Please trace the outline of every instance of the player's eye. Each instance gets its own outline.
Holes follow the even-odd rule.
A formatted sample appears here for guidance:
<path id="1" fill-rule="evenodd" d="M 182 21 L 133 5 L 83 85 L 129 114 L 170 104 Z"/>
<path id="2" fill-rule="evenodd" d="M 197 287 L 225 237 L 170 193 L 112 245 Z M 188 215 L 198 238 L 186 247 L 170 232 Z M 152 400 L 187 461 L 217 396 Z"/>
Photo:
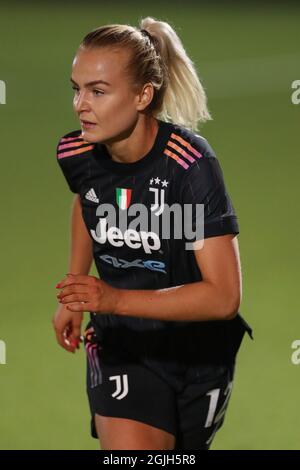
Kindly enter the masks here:
<path id="1" fill-rule="evenodd" d="M 100 96 L 104 94 L 104 92 L 94 89 L 96 90 L 93 90 L 94 95 L 96 96 Z M 72 89 L 75 90 L 76 94 L 77 93 L 79 92 L 79 88 L 75 86 L 72 86 Z"/>
<path id="2" fill-rule="evenodd" d="M 96 96 L 100 96 L 104 94 L 102 91 L 98 90 L 93 90 L 93 91 L 95 95 Z"/>

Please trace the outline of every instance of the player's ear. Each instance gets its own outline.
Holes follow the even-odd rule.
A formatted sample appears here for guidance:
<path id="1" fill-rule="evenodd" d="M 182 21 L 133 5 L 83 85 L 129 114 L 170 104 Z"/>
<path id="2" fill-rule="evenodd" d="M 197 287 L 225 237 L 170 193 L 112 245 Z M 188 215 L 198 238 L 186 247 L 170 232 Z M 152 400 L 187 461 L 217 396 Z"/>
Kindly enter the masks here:
<path id="1" fill-rule="evenodd" d="M 151 102 L 153 98 L 154 92 L 153 84 L 151 83 L 146 83 L 142 88 L 140 92 L 137 96 L 137 103 L 136 107 L 138 111 L 141 111 L 145 109 Z"/>

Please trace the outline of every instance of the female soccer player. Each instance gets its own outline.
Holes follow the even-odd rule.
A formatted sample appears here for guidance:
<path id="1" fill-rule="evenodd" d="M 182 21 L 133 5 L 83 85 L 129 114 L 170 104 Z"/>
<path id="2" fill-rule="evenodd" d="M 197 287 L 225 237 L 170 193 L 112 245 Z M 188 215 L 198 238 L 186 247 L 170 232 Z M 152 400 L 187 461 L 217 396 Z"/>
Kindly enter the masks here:
<path id="1" fill-rule="evenodd" d="M 60 304 L 53 321 L 58 343 L 72 353 L 79 345 L 83 312 L 91 312 L 84 339 L 87 355 L 87 387 L 92 419 L 92 435 L 99 438 L 102 449 L 208 449 L 216 432 L 222 424 L 232 388 L 236 354 L 245 331 L 252 332 L 238 312 L 241 298 L 241 273 L 237 236 L 239 229 L 234 209 L 224 185 L 222 171 L 213 150 L 205 139 L 196 133 L 197 123 L 209 119 L 205 93 L 193 65 L 176 33 L 168 23 L 148 17 L 142 20 L 139 28 L 118 24 L 102 26 L 86 35 L 79 47 L 73 62 L 71 81 L 75 90 L 74 107 L 80 121 L 81 129 L 69 133 L 60 139 L 56 157 L 71 190 L 76 194 L 72 210 L 72 236 L 69 272 L 58 284 Z M 93 258 L 100 278 L 88 275 Z"/>

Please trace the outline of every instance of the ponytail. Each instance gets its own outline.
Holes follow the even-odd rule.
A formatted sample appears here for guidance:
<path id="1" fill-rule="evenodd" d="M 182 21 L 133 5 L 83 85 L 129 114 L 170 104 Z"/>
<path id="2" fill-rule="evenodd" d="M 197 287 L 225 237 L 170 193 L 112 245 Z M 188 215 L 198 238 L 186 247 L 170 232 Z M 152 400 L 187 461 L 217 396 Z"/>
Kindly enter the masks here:
<path id="1" fill-rule="evenodd" d="M 207 98 L 192 61 L 188 56 L 178 35 L 168 23 L 161 21 L 157 21 L 150 17 L 141 20 L 141 28 L 146 30 L 155 38 L 160 55 L 165 67 L 165 71 L 167 84 L 162 102 L 162 108 L 158 116 L 163 120 L 180 124 L 193 130 L 197 130 L 198 122 L 204 122 L 211 119 L 207 106 Z"/>

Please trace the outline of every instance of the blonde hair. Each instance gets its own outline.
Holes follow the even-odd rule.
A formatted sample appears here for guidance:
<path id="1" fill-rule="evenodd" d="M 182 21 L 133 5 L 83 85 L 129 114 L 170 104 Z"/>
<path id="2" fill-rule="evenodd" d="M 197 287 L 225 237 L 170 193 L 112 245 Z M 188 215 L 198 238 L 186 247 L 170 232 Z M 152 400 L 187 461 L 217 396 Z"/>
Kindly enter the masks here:
<path id="1" fill-rule="evenodd" d="M 193 130 L 198 130 L 198 122 L 204 122 L 211 119 L 207 106 L 207 98 L 192 61 L 188 56 L 179 37 L 175 31 L 167 22 L 158 21 L 151 17 L 146 17 L 140 21 L 139 29 L 129 25 L 113 24 L 102 26 L 86 34 L 79 48 L 105 47 L 109 46 L 116 49 L 127 48 L 132 52 L 125 71 L 126 75 L 134 87 L 139 87 L 151 81 L 154 89 L 154 97 L 146 109 L 154 116 L 165 121 L 170 121 L 176 124 L 182 125 Z"/>

